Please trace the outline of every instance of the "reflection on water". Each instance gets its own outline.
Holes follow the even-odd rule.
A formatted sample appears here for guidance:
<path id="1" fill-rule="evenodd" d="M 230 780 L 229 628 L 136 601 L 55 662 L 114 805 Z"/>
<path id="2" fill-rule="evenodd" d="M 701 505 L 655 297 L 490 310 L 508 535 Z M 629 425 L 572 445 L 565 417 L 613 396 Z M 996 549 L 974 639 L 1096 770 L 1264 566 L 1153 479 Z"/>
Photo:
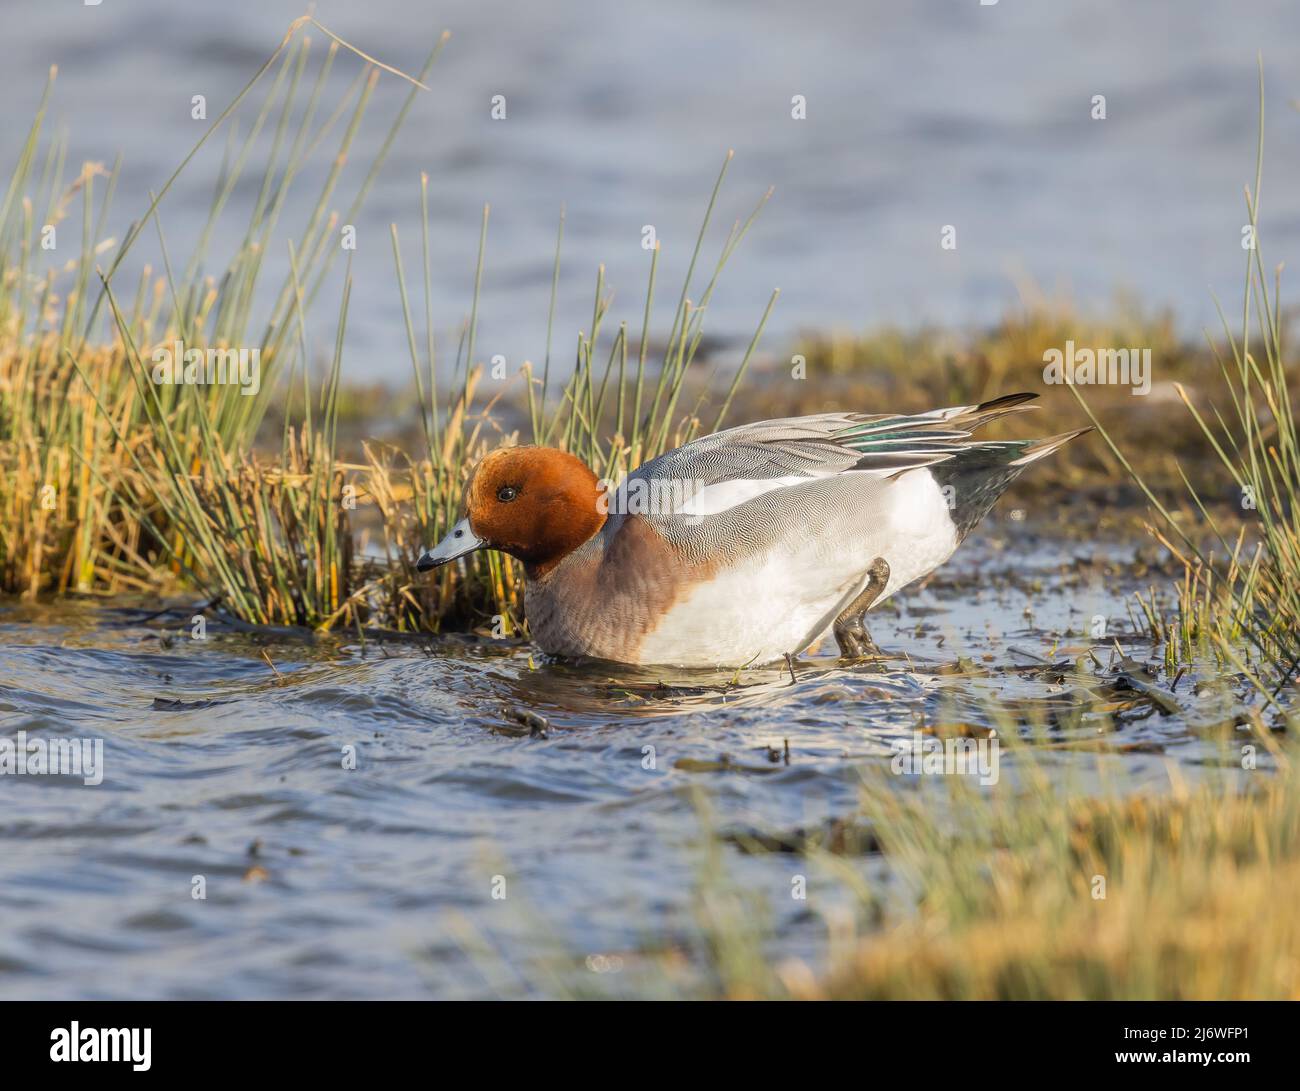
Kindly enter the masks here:
<path id="1" fill-rule="evenodd" d="M 80 604 L 0 608 L 0 734 L 104 738 L 105 782 L 91 789 L 70 778 L 2 777 L 0 994 L 29 997 L 339 997 L 513 995 L 540 987 L 523 970 L 554 947 L 584 957 L 669 940 L 689 928 L 704 805 L 723 831 L 781 839 L 856 814 L 857 770 L 889 758 L 919 725 L 991 727 L 991 703 L 1045 729 L 1045 752 L 1064 769 L 1084 760 L 1058 745 L 1096 738 L 1097 709 L 1118 708 L 1122 725 L 1110 740 L 1134 775 L 1158 777 L 1169 758 L 1193 765 L 1212 751 L 1199 732 L 1215 715 L 1204 702 L 1184 701 L 1183 715 L 1161 715 L 1073 662 L 1091 642 L 1062 634 L 1098 612 L 1122 631 L 1124 591 L 1061 545 L 1016 528 L 1014 543 L 988 532 L 925 590 L 907 594 L 872 627 L 890 659 L 847 669 L 824 651 L 786 667 L 730 675 L 540 662 L 522 646 L 477 640 L 313 642 L 223 634 L 215 624 L 204 644 L 189 640 L 188 610 L 145 623 L 145 611 Z M 824 928 L 780 898 L 797 856 L 743 852 L 732 844 L 727 858 L 738 879 L 773 902 L 784 952 L 813 951 Z M 1145 659 L 1149 645 L 1121 635 L 1125 650 Z M 509 897 L 493 899 L 495 876 L 503 877 Z M 205 879 L 206 899 L 192 898 L 196 875 Z M 865 856 L 858 865 L 870 875 L 881 863 Z"/>

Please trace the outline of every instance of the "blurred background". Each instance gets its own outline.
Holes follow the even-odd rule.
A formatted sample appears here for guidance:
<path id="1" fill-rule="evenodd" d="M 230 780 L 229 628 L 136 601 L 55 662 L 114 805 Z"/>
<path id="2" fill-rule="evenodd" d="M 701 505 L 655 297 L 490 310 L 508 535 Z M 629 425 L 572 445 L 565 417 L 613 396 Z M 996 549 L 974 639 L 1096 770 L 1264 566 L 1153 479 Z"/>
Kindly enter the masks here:
<path id="1" fill-rule="evenodd" d="M 1170 305 L 1191 334 L 1213 319 L 1213 293 L 1235 308 L 1242 276 L 1243 185 L 1254 178 L 1258 47 L 1263 43 L 1270 118 L 1261 230 L 1273 256 L 1291 251 L 1300 235 L 1300 192 L 1285 183 L 1300 167 L 1300 117 L 1291 103 L 1300 54 L 1300 6 L 1280 0 L 1222 5 L 1136 5 L 1119 0 L 1066 4 L 924 0 L 912 3 L 786 2 L 562 0 L 532 6 L 483 0 L 321 0 L 315 17 L 359 48 L 407 72 L 417 73 L 442 29 L 452 35 L 359 217 L 344 373 L 350 381 L 404 383 L 410 374 L 388 226 L 400 228 L 409 269 L 419 265 L 419 173 L 429 172 L 435 323 L 449 351 L 469 309 L 483 203 L 492 204 L 477 356 L 504 355 L 511 366 L 543 357 L 558 213 L 567 211 L 554 356 L 568 362 L 578 329 L 588 329 L 597 264 L 605 263 L 618 317 L 638 328 L 649 263 L 641 228 L 652 224 L 662 244 L 657 323 L 665 332 L 714 178 L 728 149 L 736 152 L 710 235 L 717 240 L 773 186 L 776 192 L 728 269 L 708 311 L 707 332 L 743 349 L 774 286 L 783 289 L 763 344 L 766 354 L 786 351 L 800 330 L 857 332 L 881 324 L 986 325 L 1030 290 L 1064 295 L 1079 307 L 1104 306 L 1123 290 L 1151 306 Z M 69 132 L 69 165 L 124 156 L 111 233 L 118 239 L 210 123 L 191 119 L 191 96 L 206 94 L 209 122 L 235 96 L 304 9 L 302 0 L 178 4 L 171 0 L 105 0 L 99 5 L 4 0 L 0 58 L 8 82 L 0 107 L 0 155 L 12 163 L 20 149 L 51 63 L 60 67 L 49 116 Z M 187 254 L 207 215 L 225 138 L 213 140 L 160 207 L 170 250 Z M 410 87 L 385 75 L 370 112 L 390 119 Z M 327 288 L 312 347 L 328 353 L 340 286 Z M 353 159 L 367 163 L 386 133 L 386 120 L 361 126 Z M 260 174 L 250 169 L 230 200 L 235 223 L 256 200 Z M 340 91 L 363 66 L 342 53 L 331 78 Z M 280 231 L 293 238 L 309 204 L 287 210 Z M 957 227 L 957 250 L 940 249 L 944 224 Z M 807 120 L 791 119 L 792 95 L 806 96 Z M 491 97 L 505 95 L 507 119 L 491 120 Z M 1106 96 L 1106 120 L 1091 118 L 1096 94 Z"/>

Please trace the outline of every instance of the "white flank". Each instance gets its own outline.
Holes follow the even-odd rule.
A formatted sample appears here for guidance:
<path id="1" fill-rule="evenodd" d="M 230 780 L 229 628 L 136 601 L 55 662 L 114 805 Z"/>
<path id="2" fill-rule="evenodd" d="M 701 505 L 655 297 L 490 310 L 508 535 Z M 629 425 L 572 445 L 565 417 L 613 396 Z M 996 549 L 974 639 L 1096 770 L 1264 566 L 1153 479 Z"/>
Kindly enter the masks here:
<path id="1" fill-rule="evenodd" d="M 683 503 L 675 508 L 675 513 L 698 517 L 718 514 L 730 510 L 759 496 L 788 486 L 807 483 L 815 478 L 805 475 L 797 475 L 759 480 L 745 479 L 734 479 L 707 486 L 697 491 Z"/>
<path id="2" fill-rule="evenodd" d="M 782 546 L 765 554 L 740 557 L 667 613 L 642 644 L 641 663 L 704 667 L 769 663 L 806 649 L 831 626 L 837 616 L 867 584 L 867 570 L 875 557 L 884 557 L 892 572 L 881 601 L 949 559 L 957 544 L 957 534 L 942 492 L 927 468 L 909 471 L 892 480 L 884 503 L 871 512 L 826 512 L 824 524 L 792 528 Z M 807 479 L 794 479 L 770 486 L 775 488 Z M 743 482 L 751 487 L 769 482 Z"/>

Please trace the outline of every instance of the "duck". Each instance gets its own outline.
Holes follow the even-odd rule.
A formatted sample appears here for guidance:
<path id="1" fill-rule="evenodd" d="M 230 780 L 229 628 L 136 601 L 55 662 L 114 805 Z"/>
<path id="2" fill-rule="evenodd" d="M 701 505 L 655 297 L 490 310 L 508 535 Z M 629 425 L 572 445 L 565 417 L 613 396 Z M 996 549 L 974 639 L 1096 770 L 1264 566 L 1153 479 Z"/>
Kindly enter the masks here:
<path id="1" fill-rule="evenodd" d="M 605 481 L 571 452 L 540 446 L 506 446 L 489 453 L 471 470 L 464 491 L 464 513 L 437 545 L 418 556 L 416 569 L 424 573 L 480 550 L 497 550 L 521 561 L 525 577 L 525 611 L 532 642 L 547 655 L 643 666 L 726 669 L 789 662 L 833 632 L 841 657 L 855 661 L 880 654 L 865 624 L 867 612 L 943 565 L 1021 472 L 1090 428 L 1038 439 L 976 439 L 974 431 L 998 418 L 1030 408 L 1037 394 L 1017 393 L 976 404 L 909 414 L 826 413 L 748 423 L 698 438 L 647 461 L 618 482 Z"/>

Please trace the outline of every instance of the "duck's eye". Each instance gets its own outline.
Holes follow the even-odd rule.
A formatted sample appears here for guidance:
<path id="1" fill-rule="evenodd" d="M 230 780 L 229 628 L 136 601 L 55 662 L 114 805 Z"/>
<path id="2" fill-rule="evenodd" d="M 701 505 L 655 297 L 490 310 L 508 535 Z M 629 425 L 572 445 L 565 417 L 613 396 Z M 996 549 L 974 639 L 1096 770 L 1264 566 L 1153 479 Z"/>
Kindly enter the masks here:
<path id="1" fill-rule="evenodd" d="M 516 487 L 507 485 L 500 488 L 497 494 L 498 500 L 502 502 L 511 502 L 517 497 L 518 491 Z"/>

